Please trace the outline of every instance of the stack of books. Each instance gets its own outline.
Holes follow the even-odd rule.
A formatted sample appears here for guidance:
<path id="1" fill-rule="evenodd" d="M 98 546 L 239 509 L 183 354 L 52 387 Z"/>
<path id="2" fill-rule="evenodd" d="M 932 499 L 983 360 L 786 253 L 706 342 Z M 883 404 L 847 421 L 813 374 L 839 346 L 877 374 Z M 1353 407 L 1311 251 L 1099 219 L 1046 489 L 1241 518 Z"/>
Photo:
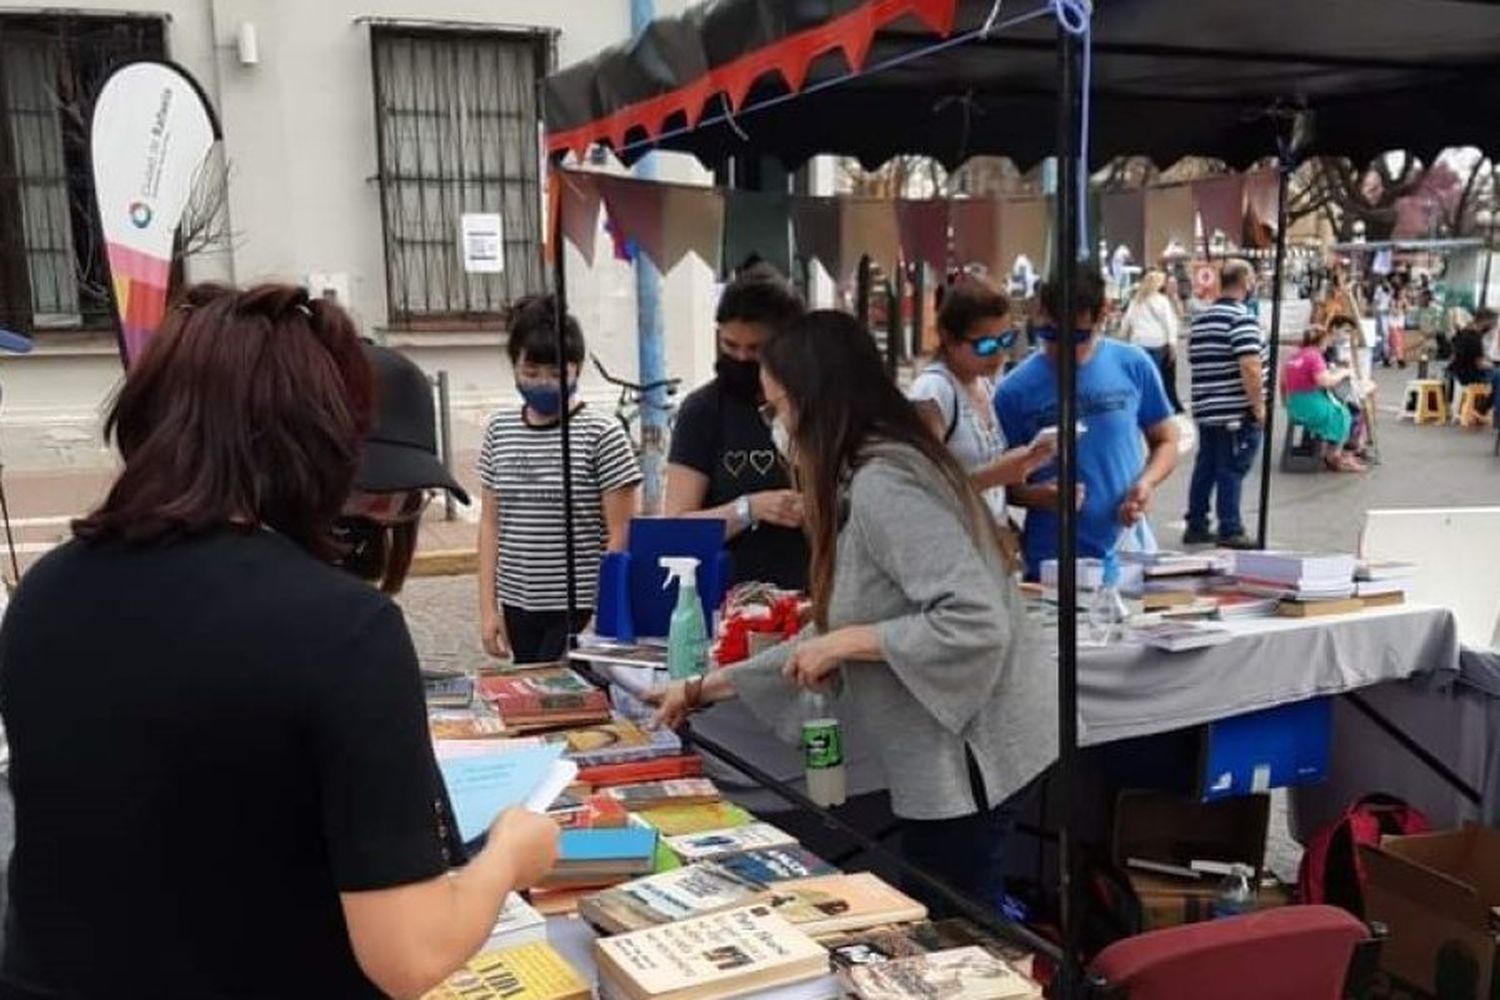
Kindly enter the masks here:
<path id="1" fill-rule="evenodd" d="M 567 667 L 550 667 L 481 677 L 478 683 L 479 694 L 494 706 L 507 728 L 518 733 L 603 724 L 611 721 L 607 694 Z"/>
<path id="2" fill-rule="evenodd" d="M 1242 592 L 1249 594 L 1278 600 L 1277 613 L 1287 617 L 1310 617 L 1361 611 L 1364 606 L 1355 596 L 1354 576 L 1357 562 L 1354 556 L 1340 553 L 1312 553 L 1269 551 L 1247 551 L 1236 554 L 1236 571 Z"/>
<path id="3" fill-rule="evenodd" d="M 1407 584 L 1416 574 L 1417 568 L 1414 564 L 1401 562 L 1361 562 L 1356 572 L 1356 595 L 1366 608 L 1396 606 L 1404 603 Z"/>
<path id="4" fill-rule="evenodd" d="M 1185 621 L 1166 621 L 1156 624 L 1134 627 L 1128 630 L 1127 636 L 1131 641 L 1169 652 L 1179 652 L 1221 645 L 1233 640 L 1233 633 L 1224 628 L 1201 623 Z"/>

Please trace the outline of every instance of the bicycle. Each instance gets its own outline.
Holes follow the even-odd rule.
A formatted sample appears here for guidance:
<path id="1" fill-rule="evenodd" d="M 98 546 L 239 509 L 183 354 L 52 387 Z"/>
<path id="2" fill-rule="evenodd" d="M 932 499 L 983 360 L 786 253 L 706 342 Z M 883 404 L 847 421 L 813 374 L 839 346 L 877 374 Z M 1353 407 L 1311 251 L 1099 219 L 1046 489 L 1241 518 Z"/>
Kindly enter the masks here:
<path id="1" fill-rule="evenodd" d="M 674 423 L 677 407 L 675 398 L 682 381 L 678 378 L 663 379 L 643 384 L 632 382 L 614 375 L 607 370 L 596 354 L 590 357 L 600 377 L 607 383 L 620 389 L 613 413 L 625 432 L 638 456 L 642 453 L 644 445 L 635 429 L 640 422 L 643 412 L 649 411 L 665 413 L 666 431 L 669 435 Z M 659 389 L 667 399 L 666 403 L 657 403 L 653 397 Z"/>

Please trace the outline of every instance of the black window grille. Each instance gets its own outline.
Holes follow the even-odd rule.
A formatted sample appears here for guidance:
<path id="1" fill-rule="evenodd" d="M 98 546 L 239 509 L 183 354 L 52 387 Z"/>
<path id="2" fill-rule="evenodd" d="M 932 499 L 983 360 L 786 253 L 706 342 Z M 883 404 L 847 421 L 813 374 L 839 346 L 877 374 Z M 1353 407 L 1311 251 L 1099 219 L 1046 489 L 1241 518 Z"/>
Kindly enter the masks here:
<path id="1" fill-rule="evenodd" d="M 37 16 L 0 14 L 0 327 L 31 333 L 57 329 L 107 328 L 112 324 L 107 265 L 99 232 L 88 151 L 90 102 L 109 71 L 124 61 L 165 56 L 164 23 L 157 17 Z"/>
<path id="2" fill-rule="evenodd" d="M 411 325 L 432 320 L 480 320 L 498 316 L 511 301 L 545 287 L 541 249 L 542 207 L 537 81 L 549 62 L 549 40 L 544 34 L 372 27 L 376 120 L 390 322 L 394 325 Z M 499 213 L 503 224 L 504 270 L 498 274 L 466 272 L 460 240 L 461 217 L 467 213 Z"/>

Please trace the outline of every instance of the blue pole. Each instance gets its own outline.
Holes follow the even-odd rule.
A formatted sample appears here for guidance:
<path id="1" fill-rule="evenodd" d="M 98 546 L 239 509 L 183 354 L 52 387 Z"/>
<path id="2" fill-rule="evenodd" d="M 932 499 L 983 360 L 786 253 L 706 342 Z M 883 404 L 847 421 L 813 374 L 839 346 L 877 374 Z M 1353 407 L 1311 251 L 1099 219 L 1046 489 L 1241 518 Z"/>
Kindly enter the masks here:
<path id="1" fill-rule="evenodd" d="M 664 328 L 661 305 L 661 275 L 653 261 L 638 253 L 635 265 L 636 278 L 638 341 L 638 382 L 648 385 L 666 380 L 667 372 Z M 643 511 L 648 514 L 660 513 L 665 470 L 666 418 L 664 389 L 656 388 L 642 402 L 640 418 L 642 449 L 640 457 L 643 475 Z M 633 35 L 641 32 L 655 19 L 655 0 L 630 0 L 631 28 Z M 647 154 L 637 163 L 634 173 L 639 178 L 653 181 L 656 177 L 655 154 Z"/>

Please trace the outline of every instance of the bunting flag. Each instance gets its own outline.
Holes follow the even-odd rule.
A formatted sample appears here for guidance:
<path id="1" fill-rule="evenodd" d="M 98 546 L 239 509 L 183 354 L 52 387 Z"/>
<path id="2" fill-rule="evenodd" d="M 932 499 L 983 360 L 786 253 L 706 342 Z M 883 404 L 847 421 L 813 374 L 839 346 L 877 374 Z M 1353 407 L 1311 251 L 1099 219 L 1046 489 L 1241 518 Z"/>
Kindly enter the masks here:
<path id="1" fill-rule="evenodd" d="M 842 251 L 840 199 L 829 197 L 799 197 L 792 201 L 792 220 L 797 253 L 805 258 L 818 261 L 830 277 L 837 281 L 845 273 Z"/>
<path id="2" fill-rule="evenodd" d="M 900 259 L 901 243 L 894 203 L 886 199 L 849 197 L 840 200 L 841 218 L 840 228 L 842 269 L 838 277 L 845 279 L 851 276 L 862 256 L 868 256 L 890 276 L 896 272 Z"/>
<path id="3" fill-rule="evenodd" d="M 875 0 L 805 29 L 785 35 L 689 79 L 672 81 L 664 92 L 624 106 L 606 116 L 581 127 L 548 134 L 547 150 L 555 154 L 570 151 L 581 158 L 595 142 L 609 142 L 616 151 L 624 148 L 628 134 L 640 129 L 651 141 L 660 136 L 669 117 L 683 115 L 689 127 L 698 125 L 715 95 L 722 95 L 732 111 L 740 111 L 756 81 L 767 74 L 779 74 L 793 93 L 801 90 L 813 61 L 824 55 L 839 50 L 853 73 L 862 70 L 878 30 L 887 25 L 911 16 L 934 34 L 946 36 L 953 30 L 958 0 Z M 779 24 L 788 20 L 777 10 L 766 15 Z M 763 33 L 773 34 L 773 25 L 768 22 Z"/>
<path id="4" fill-rule="evenodd" d="M 747 260 L 758 258 L 784 275 L 791 274 L 791 257 L 789 235 L 790 196 L 784 193 L 734 190 L 725 191 L 722 258 L 723 268 L 732 271 L 739 270 Z"/>
<path id="5" fill-rule="evenodd" d="M 953 201 L 951 208 L 951 222 L 953 233 L 953 258 L 955 266 L 962 268 L 972 265 L 983 265 L 994 279 L 1007 271 L 1006 264 L 998 259 L 1001 221 L 999 203 L 992 199 L 977 198 Z"/>
<path id="6" fill-rule="evenodd" d="M 1145 196 L 1145 238 L 1144 255 L 1139 262 L 1145 267 L 1157 266 L 1173 242 L 1189 253 L 1195 244 L 1196 215 L 1192 190 L 1187 184 L 1167 187 L 1147 189 Z"/>
<path id="7" fill-rule="evenodd" d="M 559 224 L 563 237 L 578 250 L 591 267 L 594 261 L 602 199 L 595 176 L 584 171 L 555 171 L 555 188 L 558 193 Z"/>
<path id="8" fill-rule="evenodd" d="M 999 201 L 999 242 L 996 275 L 1009 275 L 1020 257 L 1026 257 L 1035 273 L 1046 274 L 1050 270 L 1047 255 L 1049 215 L 1047 198 L 1026 198 Z"/>
<path id="9" fill-rule="evenodd" d="M 196 81 L 180 68 L 164 62 L 142 61 L 122 65 L 107 78 L 95 99 L 90 129 L 90 150 L 97 208 L 101 225 L 118 323 L 121 354 L 127 366 L 138 358 L 165 315 L 173 258 L 174 240 L 200 170 L 220 132 L 215 116 Z"/>
<path id="10" fill-rule="evenodd" d="M 664 274 L 670 271 L 691 251 L 712 267 L 718 266 L 723 230 L 724 205 L 722 195 L 713 188 L 659 183 L 609 175 L 597 174 L 595 180 L 599 195 L 609 214 L 617 243 L 634 243 Z"/>
<path id="11" fill-rule="evenodd" d="M 1197 213 L 1201 221 L 1205 249 L 1211 244 L 1216 232 L 1222 233 L 1227 240 L 1237 244 L 1243 240 L 1246 188 L 1244 177 L 1236 173 L 1194 182 L 1191 186 Z"/>
<path id="12" fill-rule="evenodd" d="M 1101 199 L 1101 228 L 1111 256 L 1121 244 L 1128 248 L 1134 261 L 1139 262 L 1145 260 L 1145 196 L 1141 188 L 1103 192 Z"/>
<path id="13" fill-rule="evenodd" d="M 900 234 L 902 256 L 907 261 L 924 263 L 941 277 L 947 270 L 949 237 L 949 202 L 943 199 L 928 200 L 901 200 L 895 203 Z"/>

